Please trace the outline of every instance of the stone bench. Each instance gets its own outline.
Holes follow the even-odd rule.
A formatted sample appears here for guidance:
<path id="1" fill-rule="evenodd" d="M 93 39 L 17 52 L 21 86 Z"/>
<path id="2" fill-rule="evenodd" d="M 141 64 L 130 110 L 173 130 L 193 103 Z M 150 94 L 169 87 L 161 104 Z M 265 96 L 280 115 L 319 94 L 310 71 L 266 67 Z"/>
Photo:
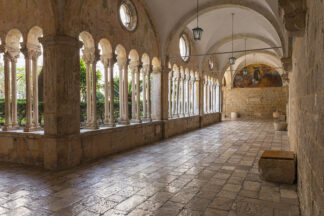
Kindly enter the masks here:
<path id="1" fill-rule="evenodd" d="M 296 158 L 294 152 L 288 151 L 283 151 L 268 150 L 264 151 L 259 161 L 259 171 L 261 176 L 264 180 L 277 183 L 292 184 L 295 182 L 296 176 Z"/>

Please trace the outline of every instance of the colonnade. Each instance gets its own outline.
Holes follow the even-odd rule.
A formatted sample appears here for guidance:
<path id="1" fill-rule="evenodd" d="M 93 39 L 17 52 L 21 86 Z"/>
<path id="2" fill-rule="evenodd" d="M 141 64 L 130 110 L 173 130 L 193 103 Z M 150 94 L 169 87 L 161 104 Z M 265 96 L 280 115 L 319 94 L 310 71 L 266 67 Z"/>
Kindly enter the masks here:
<path id="1" fill-rule="evenodd" d="M 199 92 L 199 78 L 198 74 L 191 71 L 190 73 L 188 69 L 184 70 L 181 67 L 180 69 L 175 65 L 169 72 L 168 77 L 168 87 L 169 85 L 168 94 L 168 98 L 169 118 L 187 117 L 199 114 L 199 109 L 197 109 L 197 105 L 199 102 L 198 98 Z"/>
<path id="2" fill-rule="evenodd" d="M 5 104 L 5 121 L 3 131 L 16 130 L 19 128 L 17 115 L 18 111 L 17 104 L 17 59 L 19 58 L 20 52 L 24 55 L 25 59 L 26 92 L 26 123 L 24 129 L 25 132 L 40 130 L 39 118 L 38 113 L 38 60 L 41 54 L 41 50 L 40 45 L 36 45 L 24 43 L 21 44 L 21 49 L 19 48 L 19 44 L 15 47 L 11 47 L 12 44 L 2 44 L 0 49 L 0 53 L 3 53 L 4 66 Z"/>
<path id="3" fill-rule="evenodd" d="M 113 53 L 101 55 L 100 57 L 95 57 L 95 51 L 90 49 L 84 48 L 82 57 L 86 65 L 86 74 L 87 106 L 87 116 L 85 128 L 96 129 L 99 127 L 96 116 L 96 63 L 99 58 L 104 67 L 104 90 L 105 106 L 104 111 L 105 113 L 104 126 L 115 127 L 116 125 L 116 120 L 114 117 L 114 74 L 113 68 L 116 63 L 118 67 L 119 77 L 119 115 L 118 124 L 125 125 L 132 123 L 140 123 L 143 121 L 152 121 L 151 113 L 151 65 L 147 60 L 141 64 L 138 57 L 128 59 L 123 55 L 118 55 L 114 58 Z M 128 73 L 131 72 L 131 99 L 132 103 L 131 118 L 129 120 L 128 89 Z M 143 114 L 141 117 L 141 94 L 143 101 Z M 141 85 L 140 80 L 142 74 L 142 84 L 143 88 L 142 93 L 140 87 Z"/>
<path id="4" fill-rule="evenodd" d="M 204 113 L 211 113 L 220 112 L 220 90 L 218 82 L 217 83 L 216 79 L 205 76 L 203 84 L 204 94 Z"/>

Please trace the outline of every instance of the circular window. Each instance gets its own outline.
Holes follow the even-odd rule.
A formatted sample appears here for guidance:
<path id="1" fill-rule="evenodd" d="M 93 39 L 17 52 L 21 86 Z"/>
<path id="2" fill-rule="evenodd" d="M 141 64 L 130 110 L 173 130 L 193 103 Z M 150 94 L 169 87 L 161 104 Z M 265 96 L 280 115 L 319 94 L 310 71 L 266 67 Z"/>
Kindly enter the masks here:
<path id="1" fill-rule="evenodd" d="M 182 34 L 181 38 L 180 36 L 179 44 L 180 54 L 182 58 L 184 61 L 188 61 L 189 59 L 190 52 L 189 43 L 187 36 L 184 34 Z"/>
<path id="2" fill-rule="evenodd" d="M 120 5 L 119 12 L 119 14 L 120 20 L 123 26 L 124 27 L 129 31 L 134 31 L 137 25 L 137 14 L 136 9 L 133 3 L 129 0 L 123 0 Z"/>

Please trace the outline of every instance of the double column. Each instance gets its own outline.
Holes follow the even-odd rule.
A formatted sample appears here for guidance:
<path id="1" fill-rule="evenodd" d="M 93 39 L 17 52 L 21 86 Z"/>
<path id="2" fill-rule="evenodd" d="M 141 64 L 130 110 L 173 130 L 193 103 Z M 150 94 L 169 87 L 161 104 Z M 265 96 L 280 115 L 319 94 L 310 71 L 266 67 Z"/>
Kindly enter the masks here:
<path id="1" fill-rule="evenodd" d="M 37 65 L 38 59 L 41 54 L 41 51 L 39 46 L 38 49 L 30 49 L 24 45 L 23 46 L 22 50 L 21 50 L 25 57 L 25 63 L 26 85 L 26 124 L 24 130 L 25 132 L 36 131 L 41 129 L 39 122 L 38 99 L 38 67 Z"/>
<path id="2" fill-rule="evenodd" d="M 140 108 L 140 76 L 139 65 L 139 61 L 131 61 L 129 66 L 131 71 L 132 77 L 132 122 L 135 123 L 141 123 Z"/>
<path id="3" fill-rule="evenodd" d="M 168 73 L 168 117 L 169 119 L 172 118 L 173 114 L 173 110 L 172 107 L 173 103 L 172 99 L 173 99 L 172 95 L 174 90 L 172 84 L 173 84 L 172 80 L 173 72 L 171 69 Z"/>
<path id="4" fill-rule="evenodd" d="M 5 125 L 4 123 L 3 131 L 14 130 L 18 129 L 17 114 L 17 102 L 16 81 L 16 67 L 17 59 L 19 56 L 19 50 L 15 50 L 10 48 L 6 48 L 6 49 L 11 51 L 6 51 L 4 54 L 4 64 L 5 86 Z M 10 78 L 10 74 L 11 76 L 11 81 Z"/>
<path id="5" fill-rule="evenodd" d="M 143 119 L 147 121 L 152 121 L 151 114 L 151 71 L 150 66 L 149 64 L 145 64 L 142 69 L 143 77 Z"/>
<path id="6" fill-rule="evenodd" d="M 101 61 L 104 67 L 104 83 L 105 109 L 105 113 L 104 126 L 113 127 L 115 127 L 114 112 L 114 87 L 113 68 L 114 62 L 112 54 L 105 56 L 101 56 Z"/>
<path id="7" fill-rule="evenodd" d="M 183 72 L 181 72 L 181 107 L 180 114 L 181 112 L 181 117 L 184 117 L 185 115 L 185 73 Z"/>
<path id="8" fill-rule="evenodd" d="M 190 116 L 190 90 L 191 92 L 190 87 L 190 82 L 191 82 L 190 78 L 190 74 L 187 74 L 186 79 L 186 97 L 187 95 L 186 102 L 187 102 L 186 105 L 186 116 Z"/>
<path id="9" fill-rule="evenodd" d="M 87 117 L 86 128 L 91 129 L 98 129 L 97 117 L 96 96 L 96 66 L 98 59 L 99 61 L 99 56 L 98 52 L 94 49 L 84 49 L 83 51 L 83 55 L 82 57 L 85 62 L 86 66 L 86 79 L 87 101 Z"/>
<path id="10" fill-rule="evenodd" d="M 120 106 L 119 111 L 120 109 L 120 115 L 119 124 L 125 125 L 129 125 L 129 120 L 128 111 L 129 113 L 128 106 L 128 72 L 127 59 L 124 57 L 117 56 L 117 62 L 119 70 L 119 102 Z"/>

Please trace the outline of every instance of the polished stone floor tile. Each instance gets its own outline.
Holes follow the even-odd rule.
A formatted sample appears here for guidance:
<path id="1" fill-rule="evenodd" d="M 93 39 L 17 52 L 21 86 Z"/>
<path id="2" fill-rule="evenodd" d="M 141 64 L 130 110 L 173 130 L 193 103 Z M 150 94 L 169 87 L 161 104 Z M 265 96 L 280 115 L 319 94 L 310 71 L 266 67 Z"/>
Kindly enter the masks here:
<path id="1" fill-rule="evenodd" d="M 0 163 L 0 215 L 27 216 L 116 216 L 157 216 L 219 216 L 277 216 L 281 215 L 294 216 L 299 216 L 299 204 L 295 185 L 283 185 L 266 182 L 261 179 L 258 173 L 258 160 L 265 149 L 278 149 L 289 150 L 287 132 L 275 132 L 271 121 L 226 121 L 221 123 L 127 152 L 113 156 L 69 170 L 57 172 L 46 171 L 34 168 L 4 163 Z"/>

